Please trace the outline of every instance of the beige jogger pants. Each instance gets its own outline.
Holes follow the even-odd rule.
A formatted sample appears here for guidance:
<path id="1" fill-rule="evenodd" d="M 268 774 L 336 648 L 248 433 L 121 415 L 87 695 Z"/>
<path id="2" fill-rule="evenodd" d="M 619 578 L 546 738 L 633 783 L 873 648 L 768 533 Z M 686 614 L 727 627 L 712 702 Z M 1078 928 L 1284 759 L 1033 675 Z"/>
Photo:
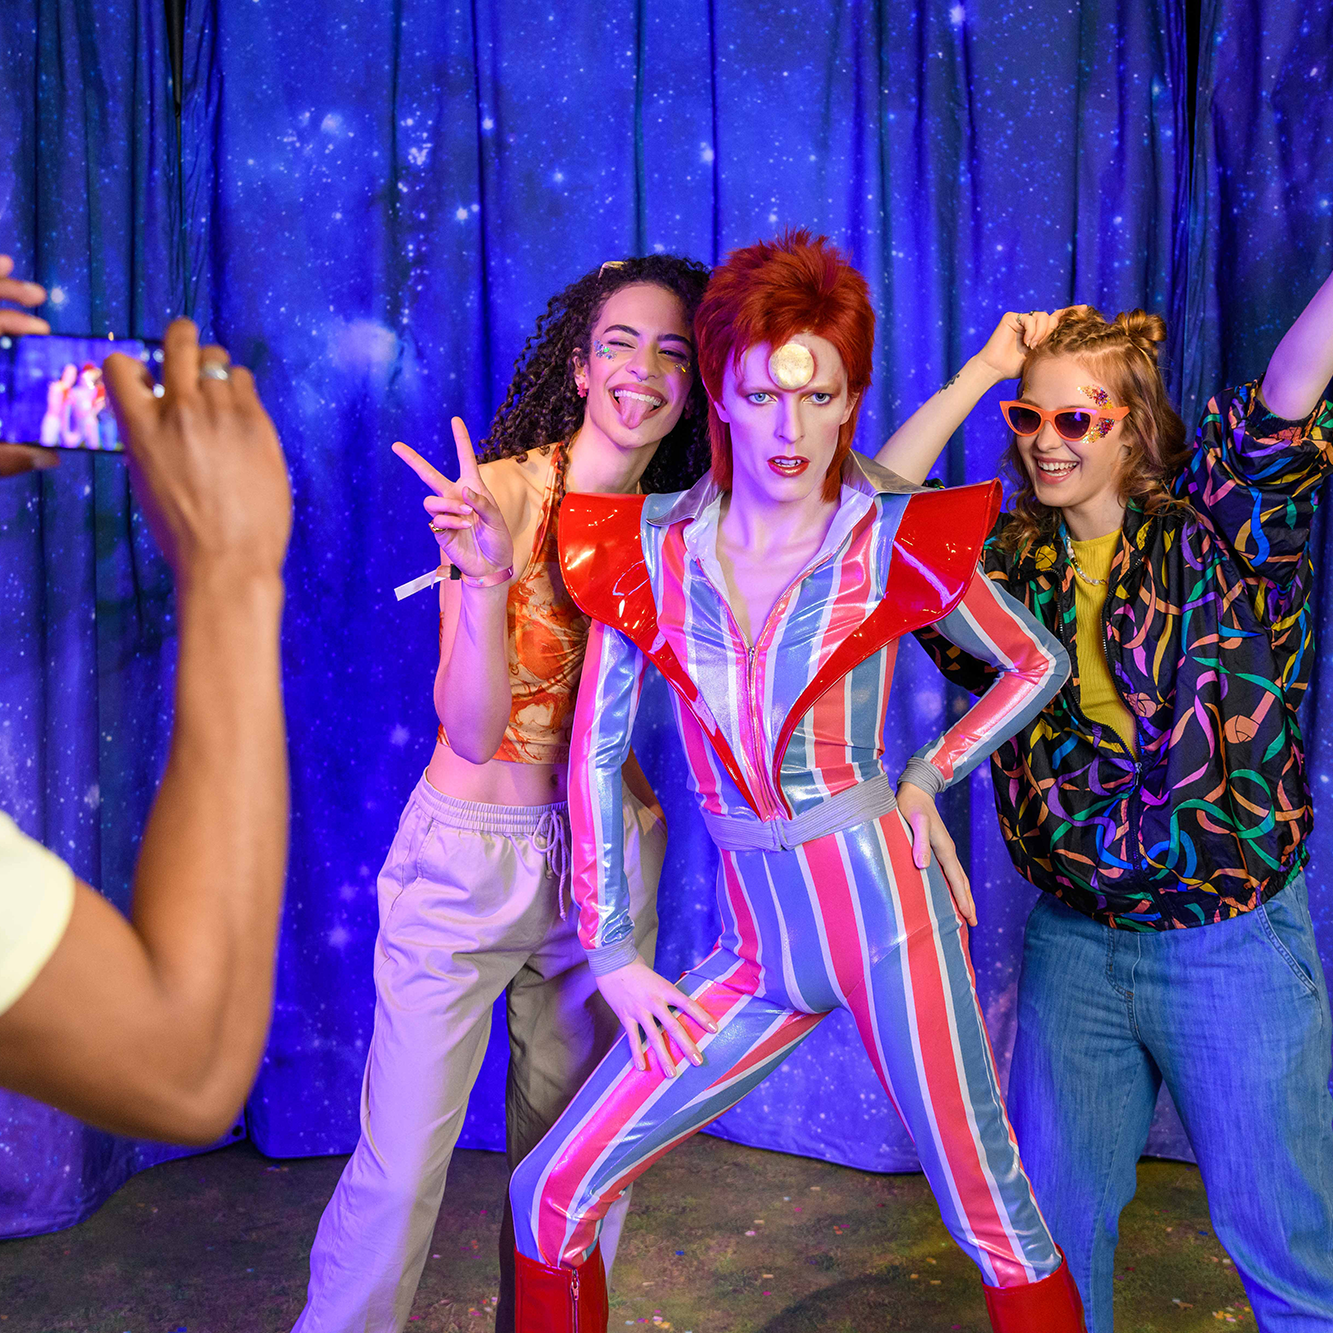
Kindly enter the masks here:
<path id="1" fill-rule="evenodd" d="M 322 1217 L 312 1250 L 308 1299 L 292 1333 L 400 1333 L 408 1317 L 443 1198 L 447 1169 L 487 1044 L 493 1002 L 507 990 L 511 1059 L 506 1095 L 507 1154 L 511 1170 L 544 1135 L 618 1035 L 619 1024 L 597 990 L 580 945 L 566 879 L 568 826 L 566 806 L 514 807 L 460 801 L 436 791 L 423 777 L 410 797 L 378 881 L 380 927 L 375 949 L 376 1018 L 362 1087 L 360 1140 Z M 665 846 L 663 827 L 625 790 L 625 855 L 639 954 L 652 963 L 657 925 L 655 899 Z M 502 1281 L 500 1328 L 509 1319 L 508 1283 Z"/>

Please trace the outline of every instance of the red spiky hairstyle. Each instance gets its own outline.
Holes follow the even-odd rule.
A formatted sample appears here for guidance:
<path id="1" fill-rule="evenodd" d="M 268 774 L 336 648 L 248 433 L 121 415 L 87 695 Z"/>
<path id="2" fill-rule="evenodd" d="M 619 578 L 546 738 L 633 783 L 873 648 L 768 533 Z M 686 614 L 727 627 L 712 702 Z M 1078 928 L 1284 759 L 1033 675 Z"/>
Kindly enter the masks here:
<path id="1" fill-rule="evenodd" d="M 771 242 L 762 242 L 732 251 L 724 264 L 715 270 L 697 311 L 694 324 L 699 370 L 710 401 L 709 416 L 713 479 L 721 489 L 730 489 L 732 477 L 730 429 L 711 404 L 721 397 L 723 374 L 729 357 L 735 369 L 750 346 L 766 343 L 775 349 L 799 333 L 813 333 L 830 341 L 841 357 L 855 402 L 849 418 L 840 429 L 838 446 L 824 481 L 824 499 L 837 499 L 842 463 L 851 448 L 861 404 L 871 380 L 875 320 L 865 279 L 826 238 L 801 229 L 788 231 Z"/>

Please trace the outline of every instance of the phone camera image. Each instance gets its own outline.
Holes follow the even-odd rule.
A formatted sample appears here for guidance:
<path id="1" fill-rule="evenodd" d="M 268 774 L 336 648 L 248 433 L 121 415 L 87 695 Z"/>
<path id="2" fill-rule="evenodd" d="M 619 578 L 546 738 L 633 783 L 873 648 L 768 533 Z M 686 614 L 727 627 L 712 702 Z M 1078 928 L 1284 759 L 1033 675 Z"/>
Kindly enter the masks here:
<path id="1" fill-rule="evenodd" d="M 13 336 L 0 336 L 0 441 L 52 448 L 122 453 L 123 447 L 103 381 L 102 362 L 113 350 L 138 359 L 148 368 L 155 381 L 163 358 L 160 343 L 143 339 L 63 335 Z"/>

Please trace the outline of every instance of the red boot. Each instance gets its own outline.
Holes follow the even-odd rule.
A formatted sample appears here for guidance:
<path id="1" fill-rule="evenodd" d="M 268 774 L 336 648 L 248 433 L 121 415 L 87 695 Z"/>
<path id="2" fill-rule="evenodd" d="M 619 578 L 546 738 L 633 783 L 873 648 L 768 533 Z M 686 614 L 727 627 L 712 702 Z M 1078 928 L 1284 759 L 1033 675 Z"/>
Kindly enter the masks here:
<path id="1" fill-rule="evenodd" d="M 988 1313 L 994 1333 L 1085 1333 L 1083 1310 L 1078 1290 L 1062 1254 L 1062 1263 L 1055 1272 L 1036 1282 L 1018 1286 L 1002 1288 L 989 1286 L 983 1288 Z"/>
<path id="2" fill-rule="evenodd" d="M 607 1293 L 604 1269 L 599 1247 L 595 1247 L 581 1267 L 549 1266 L 516 1252 L 515 1333 L 606 1333 L 608 1317 Z"/>

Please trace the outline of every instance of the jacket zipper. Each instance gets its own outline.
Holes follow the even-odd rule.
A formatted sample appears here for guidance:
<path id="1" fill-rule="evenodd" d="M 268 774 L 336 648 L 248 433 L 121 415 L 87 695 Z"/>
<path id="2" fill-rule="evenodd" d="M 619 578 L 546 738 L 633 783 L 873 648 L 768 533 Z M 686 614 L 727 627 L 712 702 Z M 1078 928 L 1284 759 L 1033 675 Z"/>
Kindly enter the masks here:
<path id="1" fill-rule="evenodd" d="M 1144 767 L 1138 752 L 1133 753 L 1134 780 L 1128 799 L 1128 824 L 1133 846 L 1135 868 L 1163 921 L 1170 919 L 1158 890 L 1150 879 L 1150 868 L 1143 853 L 1142 819 L 1143 815 L 1142 786 Z M 1107 594 L 1101 607 L 1102 649 L 1113 688 L 1125 709 L 1135 718 L 1136 732 L 1136 752 L 1138 747 L 1137 726 L 1137 714 L 1124 695 L 1117 675 L 1112 666 L 1108 650 L 1110 645 L 1109 605 L 1112 593 L 1112 584 L 1108 578 Z M 1124 571 L 1127 578 L 1133 566 L 1134 552 Z"/>

